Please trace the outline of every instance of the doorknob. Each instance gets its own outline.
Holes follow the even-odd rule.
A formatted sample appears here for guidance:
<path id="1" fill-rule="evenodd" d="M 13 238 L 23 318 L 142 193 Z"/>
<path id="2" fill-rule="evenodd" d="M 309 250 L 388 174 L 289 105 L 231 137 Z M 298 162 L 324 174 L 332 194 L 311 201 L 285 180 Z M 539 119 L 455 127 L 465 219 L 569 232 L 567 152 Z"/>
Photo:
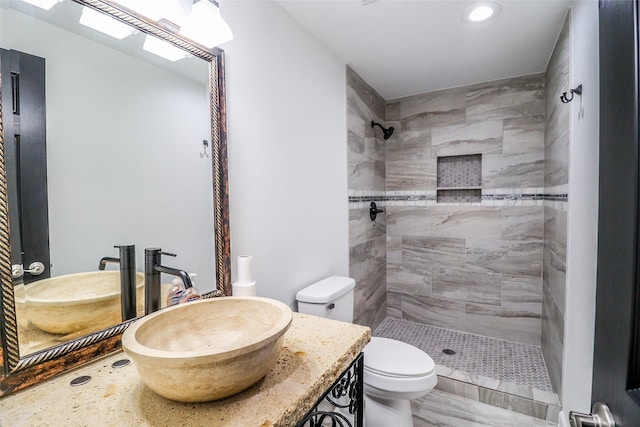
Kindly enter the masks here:
<path id="1" fill-rule="evenodd" d="M 591 414 L 584 414 L 571 411 L 569 416 L 571 427 L 615 427 L 615 422 L 611 413 L 607 405 L 596 401 L 593 405 Z"/>

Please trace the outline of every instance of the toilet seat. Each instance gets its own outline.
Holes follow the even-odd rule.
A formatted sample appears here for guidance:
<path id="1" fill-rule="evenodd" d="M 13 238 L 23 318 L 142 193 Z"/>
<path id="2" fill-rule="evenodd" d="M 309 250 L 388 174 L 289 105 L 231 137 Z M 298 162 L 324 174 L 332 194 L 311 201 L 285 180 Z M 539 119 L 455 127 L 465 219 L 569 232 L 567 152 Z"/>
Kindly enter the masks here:
<path id="1" fill-rule="evenodd" d="M 435 385 L 437 381 L 434 362 L 428 354 L 410 344 L 386 338 L 372 337 L 371 342 L 364 348 L 364 381 L 366 385 L 390 392 L 405 393 L 423 392 L 430 391 Z"/>

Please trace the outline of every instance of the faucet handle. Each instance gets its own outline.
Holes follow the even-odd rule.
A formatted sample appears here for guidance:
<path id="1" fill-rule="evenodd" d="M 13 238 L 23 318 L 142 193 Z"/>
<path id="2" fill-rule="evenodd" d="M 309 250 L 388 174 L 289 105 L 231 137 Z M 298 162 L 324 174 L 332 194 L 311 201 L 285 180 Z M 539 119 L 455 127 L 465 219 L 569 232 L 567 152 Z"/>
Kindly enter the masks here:
<path id="1" fill-rule="evenodd" d="M 162 252 L 157 252 L 161 255 L 164 255 L 173 257 L 177 257 L 177 255 L 173 253 L 164 252 L 160 251 Z"/>

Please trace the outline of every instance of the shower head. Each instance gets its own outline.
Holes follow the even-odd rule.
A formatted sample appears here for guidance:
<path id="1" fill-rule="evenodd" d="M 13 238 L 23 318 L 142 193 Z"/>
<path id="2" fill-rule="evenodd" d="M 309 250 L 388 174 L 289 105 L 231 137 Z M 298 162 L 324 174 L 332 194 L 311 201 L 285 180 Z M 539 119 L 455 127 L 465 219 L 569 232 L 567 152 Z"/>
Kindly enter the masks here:
<path id="1" fill-rule="evenodd" d="M 394 127 L 385 128 L 380 124 L 373 121 L 371 121 L 371 127 L 378 126 L 382 129 L 383 133 L 383 136 L 384 140 L 388 140 L 392 135 L 394 131 Z"/>

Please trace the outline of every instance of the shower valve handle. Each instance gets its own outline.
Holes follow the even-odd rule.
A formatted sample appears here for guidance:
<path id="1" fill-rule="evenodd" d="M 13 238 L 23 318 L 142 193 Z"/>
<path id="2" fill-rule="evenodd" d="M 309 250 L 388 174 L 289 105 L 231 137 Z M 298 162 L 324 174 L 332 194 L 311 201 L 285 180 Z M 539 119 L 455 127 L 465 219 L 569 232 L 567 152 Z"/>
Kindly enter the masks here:
<path id="1" fill-rule="evenodd" d="M 369 213 L 370 215 L 370 219 L 374 222 L 376 218 L 378 213 L 380 213 L 385 212 L 382 210 L 377 208 L 376 203 L 371 201 Z"/>

